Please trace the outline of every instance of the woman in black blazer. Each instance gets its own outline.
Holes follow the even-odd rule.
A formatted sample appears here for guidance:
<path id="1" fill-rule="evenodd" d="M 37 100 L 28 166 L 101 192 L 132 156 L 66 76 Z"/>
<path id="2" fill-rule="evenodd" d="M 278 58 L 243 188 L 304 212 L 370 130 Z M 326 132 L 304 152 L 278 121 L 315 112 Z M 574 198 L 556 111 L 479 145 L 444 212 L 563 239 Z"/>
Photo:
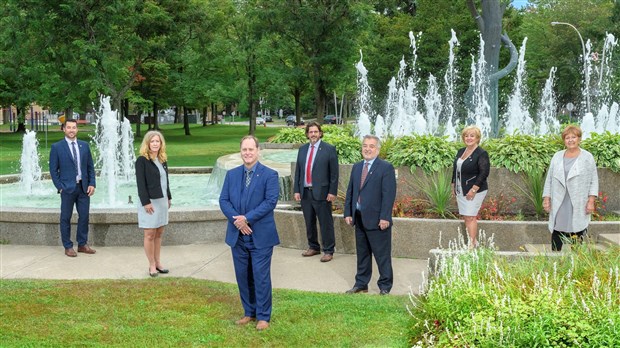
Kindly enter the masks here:
<path id="1" fill-rule="evenodd" d="M 169 186 L 167 158 L 164 136 L 159 131 L 148 131 L 145 136 L 140 147 L 140 155 L 136 162 L 136 178 L 140 205 L 138 209 L 138 218 L 139 228 L 144 228 L 144 245 L 145 253 L 149 262 L 149 276 L 154 277 L 161 273 L 170 272 L 162 266 L 160 258 L 161 243 L 164 228 L 168 223 L 168 210 L 171 204 L 171 195 Z"/>
<path id="2" fill-rule="evenodd" d="M 486 196 L 488 188 L 487 180 L 490 170 L 490 163 L 488 153 L 483 149 L 479 145 L 481 138 L 481 132 L 479 128 L 475 126 L 468 126 L 463 129 L 462 134 L 462 139 L 466 146 L 458 151 L 453 166 L 452 187 L 453 193 L 456 197 L 459 210 L 459 214 L 463 217 L 469 238 L 469 249 L 473 248 L 478 245 L 477 238 L 478 229 L 477 224 L 477 216 L 480 208 Z"/>

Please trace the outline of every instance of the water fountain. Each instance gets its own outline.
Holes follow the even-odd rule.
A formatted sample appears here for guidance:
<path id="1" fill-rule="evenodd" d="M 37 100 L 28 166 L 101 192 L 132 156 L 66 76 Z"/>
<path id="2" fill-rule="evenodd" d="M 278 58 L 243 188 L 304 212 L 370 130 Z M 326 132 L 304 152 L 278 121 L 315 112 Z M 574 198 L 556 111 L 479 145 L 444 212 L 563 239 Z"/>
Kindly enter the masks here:
<path id="1" fill-rule="evenodd" d="M 382 138 L 416 134 L 446 135 L 450 139 L 456 139 L 458 100 L 454 94 L 454 88 L 458 75 L 457 63 L 453 51 L 458 42 L 455 32 L 452 31 L 448 64 L 442 85 L 438 85 L 436 78 L 431 74 L 426 81 L 426 92 L 423 98 L 420 97 L 421 84 L 416 72 L 416 64 L 418 57 L 415 34 L 409 33 L 412 51 L 412 57 L 410 67 L 403 58 L 400 62 L 399 73 L 389 81 L 384 114 L 375 113 L 369 97 L 371 92 L 368 82 L 368 71 L 364 66 L 362 57 L 356 65 L 358 76 L 358 103 L 359 113 L 357 135 L 361 136 L 372 133 Z M 556 117 L 558 105 L 553 90 L 556 68 L 552 66 L 534 116 L 530 115 L 531 104 L 526 87 L 525 60 L 527 38 L 525 38 L 520 49 L 516 76 L 512 92 L 508 99 L 507 109 L 503 116 L 503 126 L 508 134 L 516 133 L 541 135 L 559 131 L 559 122 Z M 591 44 L 588 40 L 583 87 L 584 103 L 589 99 L 590 92 L 594 91 L 594 113 L 586 113 L 582 119 L 581 124 L 586 139 L 591 132 L 620 132 L 620 108 L 610 92 L 610 82 L 613 75 L 611 58 L 618 41 L 612 34 L 607 34 L 598 71 L 598 79 L 596 87 L 592 89 L 590 76 L 594 65 L 590 54 Z M 485 73 L 486 65 L 484 58 L 484 42 L 480 36 L 480 48 L 477 56 L 472 56 L 471 65 L 470 87 L 471 95 L 466 95 L 463 101 L 468 108 L 466 124 L 475 124 L 480 127 L 484 137 L 488 136 L 491 130 L 490 109 L 488 101 L 488 79 Z M 410 77 L 407 77 L 406 71 L 411 71 Z"/>
<path id="2" fill-rule="evenodd" d="M 19 188 L 21 192 L 27 195 L 31 195 L 39 190 L 42 173 L 41 168 L 39 164 L 38 143 L 36 136 L 36 132 L 27 130 L 23 137 L 22 146 L 22 152 L 20 160 L 20 183 Z"/>

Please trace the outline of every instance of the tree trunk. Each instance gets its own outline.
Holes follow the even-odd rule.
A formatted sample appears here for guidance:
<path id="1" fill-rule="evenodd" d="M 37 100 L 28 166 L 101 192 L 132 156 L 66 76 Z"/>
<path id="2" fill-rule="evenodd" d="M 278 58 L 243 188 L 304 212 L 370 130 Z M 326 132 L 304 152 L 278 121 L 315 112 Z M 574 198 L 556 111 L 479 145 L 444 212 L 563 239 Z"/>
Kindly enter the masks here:
<path id="1" fill-rule="evenodd" d="M 25 133 L 26 131 L 25 118 L 25 113 L 24 115 L 26 108 L 24 107 L 20 107 L 16 106 L 16 117 L 18 125 L 15 131 L 17 133 Z"/>
<path id="2" fill-rule="evenodd" d="M 321 125 L 323 122 L 327 100 L 327 92 L 325 86 L 325 81 L 321 78 L 319 76 L 317 71 L 315 71 L 315 76 L 314 80 L 315 84 L 315 105 L 316 109 L 315 110 L 317 120 Z"/>
<path id="3" fill-rule="evenodd" d="M 156 130 L 160 130 L 158 122 L 158 104 L 159 103 L 155 102 L 153 104 L 153 119 L 152 117 L 153 129 Z"/>
<path id="4" fill-rule="evenodd" d="M 202 121 L 203 127 L 207 125 L 208 107 L 203 107 L 202 110 Z"/>
<path id="5" fill-rule="evenodd" d="M 295 105 L 296 125 L 300 125 L 301 117 L 301 106 L 300 102 L 301 96 L 301 89 L 296 87 L 293 92 L 295 103 Z"/>
<path id="6" fill-rule="evenodd" d="M 184 119 L 183 119 L 185 135 L 188 136 L 192 135 L 191 134 L 190 132 L 189 121 L 188 111 L 187 107 L 183 106 Z"/>
<path id="7" fill-rule="evenodd" d="M 141 136 L 141 118 L 142 112 L 143 111 L 139 110 L 137 112 L 137 118 L 135 126 L 135 134 L 136 138 L 140 138 Z"/>
<path id="8" fill-rule="evenodd" d="M 251 73 L 248 79 L 248 86 L 249 108 L 250 106 L 249 114 L 250 112 L 249 119 L 250 119 L 249 126 L 249 130 L 248 135 L 255 135 L 256 123 L 256 106 L 257 102 L 255 99 L 255 84 L 256 76 Z"/>

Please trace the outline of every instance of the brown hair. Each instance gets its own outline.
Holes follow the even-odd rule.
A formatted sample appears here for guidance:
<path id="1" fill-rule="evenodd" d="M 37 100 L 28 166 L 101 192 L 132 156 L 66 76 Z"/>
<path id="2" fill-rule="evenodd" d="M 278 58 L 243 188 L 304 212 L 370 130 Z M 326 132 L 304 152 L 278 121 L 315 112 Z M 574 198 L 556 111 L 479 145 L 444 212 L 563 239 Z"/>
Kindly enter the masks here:
<path id="1" fill-rule="evenodd" d="M 250 139 L 254 140 L 255 143 L 257 148 L 259 148 L 259 142 L 258 138 L 253 135 L 247 135 L 243 137 L 242 138 L 240 142 L 240 147 L 242 144 L 244 140 Z"/>
<path id="2" fill-rule="evenodd" d="M 571 134 L 575 135 L 579 138 L 583 137 L 582 136 L 582 131 L 579 126 L 573 125 L 568 125 L 562 132 L 561 134 L 563 141 L 567 135 Z"/>
<path id="3" fill-rule="evenodd" d="M 311 121 L 306 125 L 305 130 L 306 137 L 307 137 L 310 127 L 317 127 L 320 134 L 320 138 L 324 137 L 323 136 L 323 132 L 321 126 L 318 122 L 314 121 Z"/>

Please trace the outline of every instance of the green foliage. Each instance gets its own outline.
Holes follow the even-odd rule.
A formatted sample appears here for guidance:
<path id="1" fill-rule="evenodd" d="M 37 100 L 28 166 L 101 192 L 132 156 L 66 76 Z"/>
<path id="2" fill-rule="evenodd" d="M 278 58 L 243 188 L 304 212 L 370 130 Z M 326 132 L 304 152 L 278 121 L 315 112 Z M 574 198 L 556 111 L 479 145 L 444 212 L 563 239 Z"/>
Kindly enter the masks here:
<path id="1" fill-rule="evenodd" d="M 616 246 L 602 252 L 588 243 L 581 245 L 572 245 L 571 252 L 552 257 L 545 256 L 516 259 L 502 258 L 490 249 L 482 248 L 470 253 L 454 249 L 446 250 L 445 257 L 440 260 L 424 294 L 412 299 L 411 313 L 414 318 L 412 342 L 418 347 L 584 347 L 608 347 L 620 345 L 620 337 L 617 331 L 620 326 L 620 276 L 617 271 L 620 254 L 620 248 Z"/>
<path id="2" fill-rule="evenodd" d="M 272 138 L 270 142 L 275 143 L 284 143 L 301 144 L 307 142 L 307 138 L 305 134 L 305 128 L 290 127 L 286 127 L 279 130 L 279 132 Z"/>
<path id="3" fill-rule="evenodd" d="M 355 137 L 348 135 L 344 135 L 329 133 L 325 133 L 323 140 L 330 144 L 335 145 L 338 155 L 339 164 L 351 164 L 359 161 L 362 159 L 361 152 L 361 143 L 359 139 Z"/>
<path id="4" fill-rule="evenodd" d="M 545 181 L 545 171 L 540 168 L 531 168 L 531 169 L 524 171 L 521 177 L 523 185 L 515 184 L 516 188 L 524 194 L 532 204 L 538 217 L 543 216 L 544 212 L 542 195 Z"/>
<path id="5" fill-rule="evenodd" d="M 489 139 L 482 145 L 489 154 L 491 165 L 495 167 L 505 168 L 516 173 L 524 171 L 529 171 L 535 168 L 547 168 L 555 152 L 561 149 L 560 143 L 557 137 L 551 136 L 545 136 L 541 137 L 537 136 L 518 134 L 513 134 L 501 138 Z"/>
<path id="6" fill-rule="evenodd" d="M 451 167 L 449 167 L 438 171 L 427 176 L 416 176 L 415 179 L 426 198 L 429 202 L 431 206 L 428 210 L 439 215 L 444 218 L 454 218 L 454 214 L 449 209 L 449 205 L 452 197 L 451 176 Z"/>
<path id="7" fill-rule="evenodd" d="M 596 161 L 597 167 L 604 167 L 616 172 L 620 172 L 620 134 L 613 134 L 607 131 L 602 134 L 592 133 L 590 137 L 581 143 L 582 148 L 592 153 Z"/>
<path id="8" fill-rule="evenodd" d="M 452 165 L 456 153 L 459 147 L 456 143 L 448 141 L 446 137 L 437 137 L 430 135 L 414 135 L 412 136 L 407 136 L 396 139 L 390 151 L 387 156 L 387 160 L 391 162 L 394 166 L 408 166 L 411 168 L 420 167 L 426 173 L 436 172 Z"/>

